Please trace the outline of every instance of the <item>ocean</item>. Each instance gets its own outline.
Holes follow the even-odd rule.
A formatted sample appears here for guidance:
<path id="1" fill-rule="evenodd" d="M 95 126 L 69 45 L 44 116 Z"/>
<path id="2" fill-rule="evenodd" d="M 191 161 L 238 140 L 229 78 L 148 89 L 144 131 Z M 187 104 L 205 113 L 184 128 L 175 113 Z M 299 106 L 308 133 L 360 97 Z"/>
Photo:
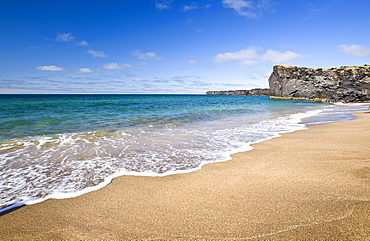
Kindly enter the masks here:
<path id="1" fill-rule="evenodd" d="M 251 150 L 251 144 L 276 137 L 283 133 L 304 129 L 308 126 L 356 118 L 351 113 L 367 110 L 367 104 L 333 104 L 299 100 L 273 100 L 265 96 L 225 96 L 203 95 L 0 95 L 0 212 L 20 205 L 37 203 L 52 198 L 65 198 L 74 197 L 106 186 L 113 178 L 124 175 L 161 176 L 194 171 L 211 162 L 227 161 L 233 153 Z"/>

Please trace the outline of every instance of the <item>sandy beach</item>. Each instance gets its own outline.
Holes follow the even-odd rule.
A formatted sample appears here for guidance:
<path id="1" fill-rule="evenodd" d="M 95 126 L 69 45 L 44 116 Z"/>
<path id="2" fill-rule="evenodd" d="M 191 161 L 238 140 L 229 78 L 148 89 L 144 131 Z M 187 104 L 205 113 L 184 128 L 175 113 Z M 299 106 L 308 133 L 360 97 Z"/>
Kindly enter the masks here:
<path id="1" fill-rule="evenodd" d="M 356 113 L 359 119 L 309 127 L 309 129 L 285 134 L 281 137 L 255 144 L 252 151 L 234 154 L 231 161 L 209 164 L 196 172 L 160 177 L 145 177 L 125 176 L 114 179 L 112 183 L 103 189 L 74 198 L 59 200 L 50 200 L 37 204 L 23 207 L 0 216 L 0 240 L 7 240 L 370 240 L 370 112 Z"/>

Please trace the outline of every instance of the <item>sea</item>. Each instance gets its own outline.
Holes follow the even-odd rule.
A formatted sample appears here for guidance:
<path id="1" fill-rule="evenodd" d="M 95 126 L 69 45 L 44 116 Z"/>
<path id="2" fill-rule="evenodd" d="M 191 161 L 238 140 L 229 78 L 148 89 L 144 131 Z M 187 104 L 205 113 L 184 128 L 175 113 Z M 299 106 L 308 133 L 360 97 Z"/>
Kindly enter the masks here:
<path id="1" fill-rule="evenodd" d="M 319 103 L 301 100 L 278 100 L 263 96 L 174 95 L 0 95 L 0 213 L 18 206 L 32 204 L 53 198 L 58 199 L 74 197 L 99 189 L 110 183 L 113 178 L 126 175 L 149 176 L 162 176 L 195 171 L 208 163 L 231 160 L 231 154 L 251 150 L 251 144 L 278 137 L 283 133 L 306 129 L 307 126 L 354 119 L 353 113 L 368 109 L 366 104 Z"/>

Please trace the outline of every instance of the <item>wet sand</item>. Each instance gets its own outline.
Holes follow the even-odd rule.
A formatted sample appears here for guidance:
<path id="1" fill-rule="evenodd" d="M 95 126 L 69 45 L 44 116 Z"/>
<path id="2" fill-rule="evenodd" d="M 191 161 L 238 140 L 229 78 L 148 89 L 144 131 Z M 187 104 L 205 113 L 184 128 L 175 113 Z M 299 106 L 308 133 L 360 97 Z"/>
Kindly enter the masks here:
<path id="1" fill-rule="evenodd" d="M 357 240 L 370 240 L 370 112 L 357 113 L 359 119 L 310 127 L 309 129 L 285 134 L 281 137 L 255 144 L 252 151 L 235 154 L 231 161 L 206 165 L 200 170 L 191 173 L 174 175 L 163 177 L 142 177 L 126 176 L 114 179 L 112 183 L 105 188 L 75 198 L 59 200 L 49 200 L 42 203 L 23 207 L 0 217 L 0 240 L 7 240 Z"/>

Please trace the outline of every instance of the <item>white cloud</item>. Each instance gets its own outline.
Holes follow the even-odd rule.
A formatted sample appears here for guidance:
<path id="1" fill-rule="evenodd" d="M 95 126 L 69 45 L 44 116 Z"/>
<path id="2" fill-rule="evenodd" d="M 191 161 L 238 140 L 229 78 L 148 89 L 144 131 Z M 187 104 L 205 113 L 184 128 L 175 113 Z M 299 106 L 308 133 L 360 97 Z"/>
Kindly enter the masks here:
<path id="1" fill-rule="evenodd" d="M 116 63 L 109 63 L 101 66 L 103 67 L 101 68 L 113 70 L 118 70 L 130 67 L 132 67 L 132 65 L 128 64 L 119 65 Z"/>
<path id="2" fill-rule="evenodd" d="M 244 59 L 246 60 L 242 60 L 237 63 L 237 65 L 246 66 L 252 66 L 258 64 L 259 62 L 258 60 Z"/>
<path id="3" fill-rule="evenodd" d="M 216 63 L 223 63 L 228 62 L 234 60 L 240 60 L 240 61 L 252 59 L 258 59 L 259 57 L 257 51 L 258 50 L 254 47 L 250 47 L 236 52 L 228 52 L 221 54 L 217 54 L 213 61 Z"/>
<path id="4" fill-rule="evenodd" d="M 109 63 L 104 65 L 103 64 L 102 68 L 107 69 L 120 69 L 121 67 L 116 63 Z"/>
<path id="5" fill-rule="evenodd" d="M 80 74 L 87 73 L 92 73 L 93 71 L 91 69 L 87 68 L 81 68 L 76 71 L 74 72 L 77 73 L 82 73 Z"/>
<path id="6" fill-rule="evenodd" d="M 199 62 L 196 60 L 189 60 L 188 63 L 191 64 L 197 64 Z"/>
<path id="7" fill-rule="evenodd" d="M 37 70 L 50 71 L 63 71 L 64 69 L 60 67 L 58 67 L 54 65 L 51 65 L 47 66 L 39 66 L 36 68 Z"/>
<path id="8" fill-rule="evenodd" d="M 352 55 L 358 57 L 370 57 L 370 48 L 369 48 L 365 46 L 356 45 L 352 44 L 354 45 L 342 45 L 338 46 L 340 52 Z"/>
<path id="9" fill-rule="evenodd" d="M 104 53 L 103 51 L 96 51 L 91 49 L 86 52 L 94 56 L 95 57 L 103 57 L 101 58 L 107 57 Z"/>
<path id="10" fill-rule="evenodd" d="M 229 52 L 218 54 L 214 58 L 213 62 L 218 63 L 224 63 L 233 61 L 237 61 L 235 64 L 245 66 L 250 66 L 265 62 L 279 63 L 283 63 L 291 61 L 298 58 L 303 56 L 300 54 L 289 51 L 284 52 L 280 52 L 275 50 L 270 49 L 261 54 L 259 52 L 261 49 L 253 46 L 236 52 Z"/>
<path id="11" fill-rule="evenodd" d="M 55 39 L 56 41 L 65 42 L 69 42 L 75 39 L 75 37 L 71 35 L 73 34 L 71 33 L 58 33 L 56 39 Z"/>
<path id="12" fill-rule="evenodd" d="M 277 63 L 288 62 L 292 60 L 297 58 L 302 57 L 302 55 L 289 51 L 287 51 L 284 53 L 270 49 L 269 50 L 268 49 L 264 55 L 263 53 L 262 60 L 265 61 L 269 61 L 273 63 Z"/>
<path id="13" fill-rule="evenodd" d="M 264 11 L 268 10 L 271 6 L 271 1 L 269 0 L 222 0 L 223 5 L 225 8 L 229 8 L 234 9 L 237 13 L 239 15 L 244 16 L 250 18 L 259 18 L 262 14 Z"/>
<path id="14" fill-rule="evenodd" d="M 196 3 L 192 3 L 192 5 L 184 5 L 183 10 L 186 11 L 196 9 L 198 9 L 198 5 Z"/>
<path id="15" fill-rule="evenodd" d="M 243 12 L 241 11 L 245 8 L 252 8 L 252 4 L 251 1 L 241 0 L 223 0 L 222 2 L 224 6 L 224 7 L 228 8 L 232 8 L 238 12 Z"/>
<path id="16" fill-rule="evenodd" d="M 143 52 L 139 50 L 136 50 L 132 52 L 131 55 L 138 57 L 140 59 L 158 59 L 156 60 L 163 59 L 155 54 L 157 53 L 152 52 L 148 52 L 144 53 Z"/>
<path id="17" fill-rule="evenodd" d="M 124 64 L 120 66 L 124 67 L 122 68 L 128 68 L 133 66 L 129 64 Z"/>
<path id="18" fill-rule="evenodd" d="M 172 7 L 170 6 L 173 0 L 158 0 L 155 5 L 156 8 L 161 10 L 165 9 L 169 9 Z"/>
<path id="19" fill-rule="evenodd" d="M 78 43 L 78 46 L 89 46 L 89 43 L 86 41 L 82 41 Z"/>

